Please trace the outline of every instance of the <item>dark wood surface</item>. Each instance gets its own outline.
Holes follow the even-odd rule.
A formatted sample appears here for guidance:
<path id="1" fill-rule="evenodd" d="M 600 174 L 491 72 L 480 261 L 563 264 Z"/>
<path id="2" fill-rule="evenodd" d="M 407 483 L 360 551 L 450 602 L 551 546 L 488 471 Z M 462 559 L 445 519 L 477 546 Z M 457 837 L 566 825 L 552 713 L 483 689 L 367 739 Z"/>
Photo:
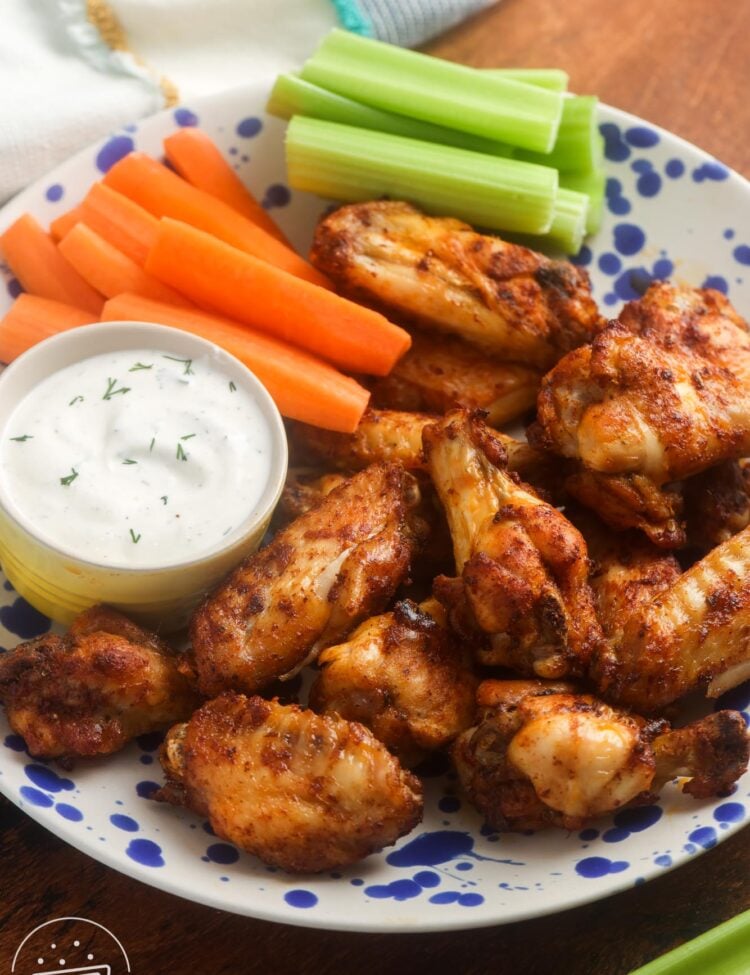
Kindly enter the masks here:
<path id="1" fill-rule="evenodd" d="M 503 975 L 623 975 L 667 950 L 750 907 L 750 831 L 745 831 L 684 867 L 646 885 L 566 913 L 510 926 L 468 932 L 425 935 L 349 935 L 290 928 L 225 914 L 164 894 L 116 873 L 62 843 L 5 801 L 0 799 L 0 972 L 9 971 L 13 951 L 26 932 L 47 919 L 67 915 L 86 916 L 112 929 L 125 943 L 135 971 L 157 975 L 234 975 L 238 973 L 302 973 L 306 975 L 444 972 Z M 750 51 L 750 3 L 735 0 L 507 0 L 432 44 L 429 49 L 443 56 L 481 66 L 559 66 L 569 70 L 574 90 L 598 93 L 605 101 L 672 129 L 750 177 Z"/>

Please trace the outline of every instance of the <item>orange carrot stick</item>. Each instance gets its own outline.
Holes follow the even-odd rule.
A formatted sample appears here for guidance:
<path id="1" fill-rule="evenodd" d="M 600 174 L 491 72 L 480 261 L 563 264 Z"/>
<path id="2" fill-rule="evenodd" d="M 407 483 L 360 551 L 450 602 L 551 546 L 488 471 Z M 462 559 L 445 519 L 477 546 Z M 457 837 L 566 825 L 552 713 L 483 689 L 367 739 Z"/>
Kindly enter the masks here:
<path id="1" fill-rule="evenodd" d="M 64 213 L 51 222 L 49 230 L 51 235 L 55 241 L 59 242 L 82 218 L 80 205 Z"/>
<path id="2" fill-rule="evenodd" d="M 80 206 L 82 222 L 139 265 L 143 265 L 149 250 L 155 241 L 158 228 L 158 220 L 127 197 L 98 182 L 93 184 Z"/>
<path id="3" fill-rule="evenodd" d="M 0 323 L 0 361 L 8 363 L 37 343 L 59 332 L 97 321 L 97 316 L 88 311 L 49 299 L 28 294 L 21 294 L 15 301 Z"/>
<path id="4" fill-rule="evenodd" d="M 89 284 L 108 298 L 127 292 L 138 294 L 157 300 L 185 307 L 192 304 L 176 291 L 147 273 L 136 263 L 84 224 L 79 223 L 61 240 L 58 246 L 62 254 Z"/>
<path id="5" fill-rule="evenodd" d="M 0 236 L 0 250 L 26 292 L 41 297 L 49 298 L 99 314 L 104 300 L 75 270 L 61 254 L 52 239 L 30 214 L 24 214 Z"/>
<path id="6" fill-rule="evenodd" d="M 325 287 L 332 287 L 327 279 L 292 250 L 222 201 L 191 185 L 161 164 L 142 153 L 134 152 L 125 156 L 110 169 L 104 179 L 104 184 L 123 194 L 157 217 L 170 217 L 212 234 L 235 247 L 301 278 Z"/>
<path id="7" fill-rule="evenodd" d="M 367 404 L 370 394 L 352 379 L 305 352 L 225 318 L 190 309 L 179 308 L 126 293 L 105 303 L 102 321 L 148 321 L 176 327 L 212 341 L 234 355 L 250 368 L 266 387 L 283 415 L 313 425 L 341 432 L 354 432 Z"/>
<path id="8" fill-rule="evenodd" d="M 221 200 L 289 247 L 292 246 L 274 221 L 253 196 L 225 159 L 218 147 L 206 133 L 194 127 L 182 127 L 164 139 L 164 148 L 167 159 L 182 178 L 192 185 Z"/>
<path id="9" fill-rule="evenodd" d="M 386 375 L 411 343 L 409 334 L 376 312 L 286 273 L 184 223 L 165 218 L 160 223 L 159 233 L 145 265 L 147 271 L 177 289 L 203 307 L 214 309 L 232 318 L 308 350 L 349 371 Z"/>

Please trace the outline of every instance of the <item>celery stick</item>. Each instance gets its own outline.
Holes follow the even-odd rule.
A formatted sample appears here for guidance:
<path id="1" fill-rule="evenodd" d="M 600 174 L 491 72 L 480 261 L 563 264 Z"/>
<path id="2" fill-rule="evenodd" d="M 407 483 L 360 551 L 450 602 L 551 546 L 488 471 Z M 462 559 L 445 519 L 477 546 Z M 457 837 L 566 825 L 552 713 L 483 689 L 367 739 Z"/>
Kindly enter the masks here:
<path id="1" fill-rule="evenodd" d="M 586 194 L 589 199 L 589 207 L 586 225 L 586 234 L 596 233 L 600 226 L 603 213 L 606 181 L 606 173 L 603 166 L 589 173 L 560 173 L 560 187 Z"/>
<path id="2" fill-rule="evenodd" d="M 494 68 L 484 69 L 487 74 L 523 82 L 558 92 L 563 92 L 567 90 L 569 82 L 569 76 L 567 72 L 561 69 L 553 68 Z"/>
<path id="3" fill-rule="evenodd" d="M 303 67 L 301 76 L 305 80 L 371 106 L 543 153 L 549 152 L 554 145 L 562 111 L 563 94 L 520 82 L 491 76 L 485 72 L 339 30 L 333 30 Z"/>
<path id="4" fill-rule="evenodd" d="M 598 99 L 594 96 L 569 96 L 564 98 L 561 121 L 556 142 L 550 153 L 543 154 L 529 152 L 524 149 L 518 151 L 517 156 L 527 161 L 552 166 L 562 171 L 586 172 L 596 168 L 601 162 L 601 144 L 597 121 L 597 113 Z"/>
<path id="5" fill-rule="evenodd" d="M 558 174 L 554 169 L 480 154 L 460 149 L 299 116 L 294 116 L 289 125 L 286 140 L 287 177 L 292 188 L 312 192 L 324 197 L 351 202 L 370 200 L 383 196 L 411 201 L 429 213 L 458 217 L 468 222 L 493 229 L 513 230 L 525 233 L 546 233 L 552 223 L 558 184 Z"/>
<path id="6" fill-rule="evenodd" d="M 545 238 L 555 244 L 559 245 L 567 254 L 575 254 L 579 251 L 586 232 L 587 217 L 589 208 L 589 198 L 586 194 L 567 189 L 560 188 L 557 195 L 552 222 Z"/>
<path id="7" fill-rule="evenodd" d="M 457 147 L 503 157 L 511 156 L 513 151 L 509 146 L 455 130 L 373 108 L 312 84 L 293 74 L 277 76 L 266 107 L 269 113 L 288 120 L 295 114 L 358 127 Z"/>

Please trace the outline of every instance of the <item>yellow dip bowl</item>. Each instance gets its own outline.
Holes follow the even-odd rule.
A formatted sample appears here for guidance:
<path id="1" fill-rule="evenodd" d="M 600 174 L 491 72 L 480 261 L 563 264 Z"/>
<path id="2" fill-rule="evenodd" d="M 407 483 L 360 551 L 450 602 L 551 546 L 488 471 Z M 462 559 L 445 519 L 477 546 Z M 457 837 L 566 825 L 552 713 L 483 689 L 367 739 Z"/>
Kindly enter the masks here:
<path id="1" fill-rule="evenodd" d="M 145 568 L 99 564 L 85 558 L 85 538 L 78 552 L 55 546 L 38 533 L 32 521 L 16 508 L 0 476 L 0 563 L 11 585 L 33 606 L 49 618 L 67 624 L 84 609 L 99 602 L 109 604 L 143 624 L 161 631 L 177 630 L 186 624 L 193 609 L 241 560 L 258 549 L 282 491 L 286 475 L 288 455 L 285 431 L 279 412 L 264 386 L 238 359 L 212 343 L 175 328 L 139 322 L 110 322 L 75 328 L 41 342 L 14 361 L 0 376 L 0 436 L 5 436 L 5 427 L 16 405 L 43 380 L 55 372 L 84 359 L 104 353 L 151 348 L 192 358 L 207 357 L 239 388 L 243 388 L 256 402 L 270 432 L 271 452 L 267 481 L 257 505 L 239 528 L 227 539 L 219 539 L 207 553 L 193 560 L 176 561 L 165 551 L 163 565 Z"/>

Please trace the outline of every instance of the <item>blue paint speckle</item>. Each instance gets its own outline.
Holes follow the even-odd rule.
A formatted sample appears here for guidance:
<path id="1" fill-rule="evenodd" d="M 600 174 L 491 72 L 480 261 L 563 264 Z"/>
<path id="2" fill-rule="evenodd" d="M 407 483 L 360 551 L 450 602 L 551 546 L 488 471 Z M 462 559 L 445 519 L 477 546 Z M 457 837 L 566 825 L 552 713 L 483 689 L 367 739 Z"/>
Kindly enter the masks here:
<path id="1" fill-rule="evenodd" d="M 625 301 L 635 300 L 643 295 L 648 288 L 652 281 L 651 275 L 645 267 L 640 266 L 628 269 L 614 281 L 614 289 L 617 297 Z"/>
<path id="2" fill-rule="evenodd" d="M 356 886 L 363 886 L 365 882 L 362 878 L 353 878 L 350 882 L 351 885 Z"/>
<path id="3" fill-rule="evenodd" d="M 585 842 L 589 842 L 595 839 L 599 836 L 599 830 L 592 828 L 586 828 L 579 833 L 579 838 Z"/>
<path id="4" fill-rule="evenodd" d="M 49 631 L 51 624 L 49 619 L 35 609 L 20 596 L 12 605 L 0 607 L 0 622 L 7 630 L 23 639 L 28 639 L 45 634 Z"/>
<path id="5" fill-rule="evenodd" d="M 468 862 L 461 862 L 456 865 L 456 869 L 460 871 L 469 871 L 473 869 L 474 865 Z"/>
<path id="6" fill-rule="evenodd" d="M 111 138 L 98 152 L 95 161 L 96 166 L 100 172 L 105 173 L 121 159 L 134 150 L 135 144 L 131 136 L 119 135 Z"/>
<path id="7" fill-rule="evenodd" d="M 109 819 L 113 826 L 127 832 L 137 832 L 139 829 L 139 823 L 131 817 L 123 814 L 111 814 Z"/>
<path id="8" fill-rule="evenodd" d="M 582 877 L 589 879 L 599 878 L 611 874 L 621 872 L 629 868 L 630 864 L 625 861 L 612 861 L 607 858 L 598 856 L 592 856 L 581 860 L 576 865 L 575 869 L 577 874 Z"/>
<path id="9" fill-rule="evenodd" d="M 313 892 L 303 889 L 295 889 L 284 893 L 284 901 L 290 906 L 301 909 L 309 909 L 314 907 L 318 902 L 318 898 Z"/>
<path id="10" fill-rule="evenodd" d="M 422 887 L 417 883 L 409 879 L 398 880 L 382 885 L 372 885 L 365 888 L 364 893 L 368 896 L 378 899 L 393 899 L 400 902 L 419 896 L 422 891 Z"/>
<path id="11" fill-rule="evenodd" d="M 641 227 L 634 224 L 626 223 L 619 223 L 614 228 L 614 244 L 617 251 L 621 254 L 627 256 L 631 256 L 637 253 L 643 248 L 646 238 L 645 234 Z"/>
<path id="12" fill-rule="evenodd" d="M 156 751 L 162 743 L 164 739 L 164 734 L 161 732 L 153 732 L 141 735 L 136 738 L 137 743 L 140 748 L 145 751 L 150 752 Z"/>
<path id="13" fill-rule="evenodd" d="M 605 155 L 607 159 L 613 162 L 622 162 L 629 158 L 631 150 L 627 143 L 623 139 L 619 127 L 612 123 L 605 123 L 600 126 L 600 132 L 605 140 Z"/>
<path id="14" fill-rule="evenodd" d="M 733 239 L 735 235 L 735 231 L 731 228 L 726 228 L 723 233 L 723 237 L 728 240 Z"/>
<path id="15" fill-rule="evenodd" d="M 22 752 L 26 751 L 25 742 L 21 736 L 13 734 L 10 734 L 5 737 L 4 742 L 5 747 L 18 752 Z"/>
<path id="16" fill-rule="evenodd" d="M 236 127 L 236 131 L 238 135 L 244 138 L 250 138 L 258 135 L 262 128 L 262 122 L 260 118 L 254 117 L 249 117 L 240 121 Z"/>
<path id="17" fill-rule="evenodd" d="M 138 796 L 147 799 L 151 799 L 156 791 L 158 791 L 161 787 L 158 783 L 148 780 L 144 780 L 137 783 L 135 789 Z"/>
<path id="18" fill-rule="evenodd" d="M 463 894 L 457 891 L 446 891 L 435 894 L 428 899 L 430 903 L 439 905 L 456 903 L 461 906 L 468 907 L 478 906 L 484 902 L 484 896 L 475 893 Z"/>
<path id="19" fill-rule="evenodd" d="M 656 261 L 652 269 L 652 275 L 655 280 L 667 280 L 674 271 L 674 265 L 672 261 L 667 258 L 661 258 Z"/>
<path id="20" fill-rule="evenodd" d="M 741 264 L 748 266 L 750 266 L 750 246 L 746 245 L 739 245 L 733 249 L 733 258 Z"/>
<path id="21" fill-rule="evenodd" d="M 53 770 L 45 766 L 34 764 L 25 766 L 24 770 L 27 777 L 37 786 L 49 792 L 59 792 L 64 790 L 69 791 L 75 788 L 73 781 L 69 779 L 58 776 Z"/>
<path id="22" fill-rule="evenodd" d="M 717 275 L 707 276 L 701 285 L 702 288 L 710 288 L 719 291 L 725 295 L 728 294 L 729 286 L 728 282 L 723 276 Z"/>
<path id="23" fill-rule="evenodd" d="M 745 809 L 743 803 L 733 802 L 728 802 L 721 805 L 715 809 L 713 814 L 716 821 L 723 824 L 741 822 L 745 817 Z"/>
<path id="24" fill-rule="evenodd" d="M 645 173 L 653 170 L 653 164 L 650 160 L 644 159 L 636 159 L 631 164 L 631 169 L 637 173 Z"/>
<path id="25" fill-rule="evenodd" d="M 634 126 L 629 128 L 625 132 L 625 138 L 630 145 L 639 148 L 649 148 L 655 146 L 659 141 L 659 134 L 654 129 L 644 126 Z"/>
<path id="26" fill-rule="evenodd" d="M 434 866 L 473 852 L 473 839 L 469 833 L 454 831 L 437 831 L 430 833 L 423 833 L 399 849 L 389 854 L 386 859 L 388 864 L 399 867 Z"/>
<path id="27" fill-rule="evenodd" d="M 598 260 L 598 265 L 601 271 L 607 274 L 612 275 L 617 273 L 621 270 L 622 264 L 621 260 L 615 253 L 607 252 L 601 255 Z"/>
<path id="28" fill-rule="evenodd" d="M 653 805 L 624 809 L 614 815 L 614 821 L 617 827 L 626 829 L 630 832 L 641 832 L 657 823 L 662 817 L 663 811 L 659 806 Z"/>
<path id="29" fill-rule="evenodd" d="M 291 199 L 291 195 L 287 186 L 278 183 L 270 185 L 267 189 L 261 202 L 263 208 L 268 209 L 283 207 L 288 205 Z"/>
<path id="30" fill-rule="evenodd" d="M 630 202 L 624 195 L 622 191 L 623 187 L 621 182 L 614 178 L 608 178 L 605 185 L 605 196 L 608 208 L 612 213 L 619 216 L 623 216 L 630 212 L 631 208 Z"/>
<path id="31" fill-rule="evenodd" d="M 191 110 L 185 107 L 180 107 L 174 110 L 174 119 L 177 124 L 182 127 L 190 127 L 197 126 L 199 121 L 198 116 Z"/>
<path id="32" fill-rule="evenodd" d="M 11 299 L 15 300 L 24 290 L 20 282 L 15 278 L 11 278 L 7 283 L 7 291 Z"/>
<path id="33" fill-rule="evenodd" d="M 655 857 L 654 862 L 656 865 L 665 868 L 672 866 L 672 860 L 671 856 L 667 854 L 663 854 Z"/>
<path id="34" fill-rule="evenodd" d="M 48 808 L 52 806 L 54 801 L 50 796 L 33 787 L 23 785 L 19 791 L 21 796 L 33 805 L 44 808 Z"/>
<path id="35" fill-rule="evenodd" d="M 51 185 L 46 189 L 45 194 L 46 199 L 51 202 L 57 202 L 63 197 L 64 189 L 62 185 L 57 183 Z"/>
<path id="36" fill-rule="evenodd" d="M 461 809 L 461 802 L 457 797 L 451 796 L 445 796 L 438 801 L 438 808 L 445 813 L 454 813 Z"/>
<path id="37" fill-rule="evenodd" d="M 705 180 L 718 181 L 722 181 L 728 178 L 729 174 L 729 170 L 724 166 L 718 162 L 712 161 L 703 164 L 693 170 L 692 175 L 693 180 L 698 183 Z"/>
<path id="38" fill-rule="evenodd" d="M 62 817 L 67 820 L 74 822 L 79 822 L 83 820 L 83 813 L 77 808 L 69 804 L 63 803 L 58 803 L 55 807 L 55 811 Z"/>
<path id="39" fill-rule="evenodd" d="M 153 841 L 145 839 L 134 839 L 128 845 L 125 851 L 129 858 L 142 865 L 150 867 L 161 867 L 165 865 L 162 853 L 161 847 Z"/>
<path id="40" fill-rule="evenodd" d="M 153 756 L 149 754 L 145 754 L 140 756 L 140 762 L 145 765 L 149 765 L 153 763 Z"/>
<path id="41" fill-rule="evenodd" d="M 571 262 L 577 266 L 587 266 L 591 262 L 593 255 L 592 250 L 587 245 L 583 245 L 577 254 L 570 258 Z"/>
<path id="42" fill-rule="evenodd" d="M 688 837 L 691 842 L 705 849 L 709 849 L 715 846 L 717 842 L 717 836 L 716 831 L 713 827 L 708 826 L 701 827 L 691 832 Z"/>
<path id="43" fill-rule="evenodd" d="M 641 196 L 648 198 L 658 195 L 662 184 L 661 177 L 655 170 L 645 172 L 639 176 L 636 185 L 636 189 Z"/>
<path id="44" fill-rule="evenodd" d="M 603 841 L 609 843 L 615 843 L 623 841 L 629 838 L 631 834 L 629 830 L 615 827 L 614 827 L 605 831 L 602 837 Z"/>
<path id="45" fill-rule="evenodd" d="M 685 173 L 685 164 L 681 159 L 675 158 L 668 161 L 665 167 L 665 172 L 668 177 L 672 179 L 678 179 Z"/>
<path id="46" fill-rule="evenodd" d="M 206 851 L 207 858 L 213 862 L 226 865 L 239 861 L 239 852 L 234 846 L 224 843 L 217 843 L 209 846 Z"/>
<path id="47" fill-rule="evenodd" d="M 423 888 L 430 888 L 438 886 L 440 883 L 440 876 L 433 871 L 421 871 L 416 873 L 412 879 Z"/>

